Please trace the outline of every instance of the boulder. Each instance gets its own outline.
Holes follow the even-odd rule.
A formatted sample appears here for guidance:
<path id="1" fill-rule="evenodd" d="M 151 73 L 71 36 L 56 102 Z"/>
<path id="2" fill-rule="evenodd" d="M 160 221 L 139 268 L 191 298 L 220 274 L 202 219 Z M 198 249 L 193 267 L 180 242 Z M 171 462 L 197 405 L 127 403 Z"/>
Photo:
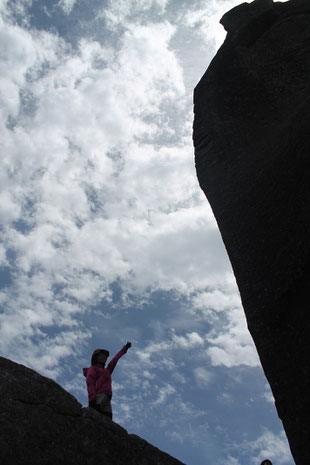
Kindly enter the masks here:
<path id="1" fill-rule="evenodd" d="M 75 398 L 54 381 L 45 377 L 26 367 L 0 356 L 0 393 L 1 397 L 0 414 L 0 464 L 6 465 L 108 465 L 183 465 L 180 461 L 161 451 L 136 435 L 130 434 L 118 424 L 91 408 L 83 408 Z"/>
<path id="2" fill-rule="evenodd" d="M 306 0 L 291 0 L 285 3 L 268 0 L 257 0 L 251 3 L 243 3 L 224 15 L 221 21 L 227 31 L 227 38 L 194 91 L 194 139 L 196 167 L 199 182 L 211 205 L 230 259 L 240 292 L 248 326 L 256 346 L 264 371 L 272 389 L 278 414 L 283 423 L 295 461 L 299 465 L 310 464 L 310 451 L 309 447 L 310 429 L 308 415 L 310 384 L 310 312 L 308 299 L 310 250 L 309 230 L 310 222 L 310 107 L 310 2 Z"/>

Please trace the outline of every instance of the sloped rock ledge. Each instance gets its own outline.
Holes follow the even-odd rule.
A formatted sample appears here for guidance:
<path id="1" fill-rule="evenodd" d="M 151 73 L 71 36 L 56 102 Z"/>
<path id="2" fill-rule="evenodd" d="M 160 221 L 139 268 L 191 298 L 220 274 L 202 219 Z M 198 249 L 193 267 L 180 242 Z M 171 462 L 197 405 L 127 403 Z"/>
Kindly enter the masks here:
<path id="1" fill-rule="evenodd" d="M 161 451 L 136 435 L 128 433 L 124 428 L 90 408 L 82 408 L 81 404 L 70 394 L 54 381 L 42 376 L 30 369 L 0 356 L 0 394 L 1 398 L 0 413 L 0 462 L 4 465 L 96 465 L 100 464 L 111 465 L 183 465 L 180 461 Z"/>

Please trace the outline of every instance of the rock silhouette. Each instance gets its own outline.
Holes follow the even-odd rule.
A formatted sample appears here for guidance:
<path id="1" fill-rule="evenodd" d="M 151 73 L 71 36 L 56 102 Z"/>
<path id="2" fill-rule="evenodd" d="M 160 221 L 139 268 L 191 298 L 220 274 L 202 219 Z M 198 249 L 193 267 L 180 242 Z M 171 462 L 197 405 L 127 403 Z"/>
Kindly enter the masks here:
<path id="1" fill-rule="evenodd" d="M 125 429 L 91 408 L 82 408 L 81 404 L 70 394 L 54 381 L 40 375 L 32 370 L 0 356 L 0 392 L 1 396 L 0 417 L 1 434 L 0 439 L 0 464 L 5 465 L 94 465 L 102 464 L 109 465 L 182 465 L 180 461 L 161 451 L 136 435 L 127 433 Z"/>
<path id="2" fill-rule="evenodd" d="M 310 252 L 309 229 L 310 172 L 309 167 L 310 141 L 310 4 L 308 0 L 293 0 L 283 3 L 270 0 L 257 0 L 251 3 L 244 3 L 225 14 L 221 21 L 227 31 L 227 38 L 194 91 L 194 138 L 196 166 L 199 182 L 212 207 L 235 274 L 248 324 L 259 354 L 262 365 L 274 395 L 277 411 L 283 423 L 296 464 L 305 465 L 310 463 L 310 451 L 309 447 L 310 429 L 308 415 L 310 384 L 310 360 L 309 264 Z"/>

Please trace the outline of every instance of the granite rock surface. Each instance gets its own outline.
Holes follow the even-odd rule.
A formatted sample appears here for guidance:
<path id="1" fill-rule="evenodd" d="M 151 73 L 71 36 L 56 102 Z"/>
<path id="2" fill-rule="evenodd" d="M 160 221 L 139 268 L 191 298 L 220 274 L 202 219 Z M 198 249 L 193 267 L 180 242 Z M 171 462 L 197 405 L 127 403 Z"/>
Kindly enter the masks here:
<path id="1" fill-rule="evenodd" d="M 310 253 L 309 227 L 310 223 L 310 44 L 310 2 L 306 0 L 291 0 L 285 3 L 268 0 L 256 0 L 251 3 L 243 3 L 224 15 L 221 22 L 228 33 L 226 39 L 194 91 L 194 138 L 196 166 L 199 182 L 209 201 L 214 213 L 237 280 L 249 329 L 256 345 L 264 371 L 274 394 L 277 411 L 283 423 L 296 465 L 310 465 L 310 424 L 308 416 L 310 397 L 310 314 L 308 294 L 310 287 L 309 271 Z"/>
<path id="2" fill-rule="evenodd" d="M 70 394 L 54 381 L 40 375 L 32 370 L 0 356 L 0 396 L 1 400 L 0 411 L 0 464 L 6 465 L 108 465 L 183 465 L 180 461 L 161 451 L 143 439 L 133 434 L 128 434 L 126 430 L 116 423 L 91 408 L 82 408 L 81 404 Z"/>

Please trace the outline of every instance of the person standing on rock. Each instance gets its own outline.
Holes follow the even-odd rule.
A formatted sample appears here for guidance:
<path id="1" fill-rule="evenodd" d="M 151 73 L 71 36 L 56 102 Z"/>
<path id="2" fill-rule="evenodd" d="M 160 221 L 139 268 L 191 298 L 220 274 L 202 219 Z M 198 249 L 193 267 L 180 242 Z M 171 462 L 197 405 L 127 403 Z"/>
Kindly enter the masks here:
<path id="1" fill-rule="evenodd" d="M 102 349 L 96 349 L 93 353 L 91 359 L 91 366 L 88 368 L 83 368 L 83 373 L 86 379 L 89 401 L 89 406 L 112 419 L 112 409 L 111 405 L 112 391 L 112 380 L 111 375 L 118 361 L 127 351 L 131 346 L 131 342 L 128 341 L 122 348 L 113 358 L 105 368 L 106 360 L 109 356 L 109 351 Z"/>

